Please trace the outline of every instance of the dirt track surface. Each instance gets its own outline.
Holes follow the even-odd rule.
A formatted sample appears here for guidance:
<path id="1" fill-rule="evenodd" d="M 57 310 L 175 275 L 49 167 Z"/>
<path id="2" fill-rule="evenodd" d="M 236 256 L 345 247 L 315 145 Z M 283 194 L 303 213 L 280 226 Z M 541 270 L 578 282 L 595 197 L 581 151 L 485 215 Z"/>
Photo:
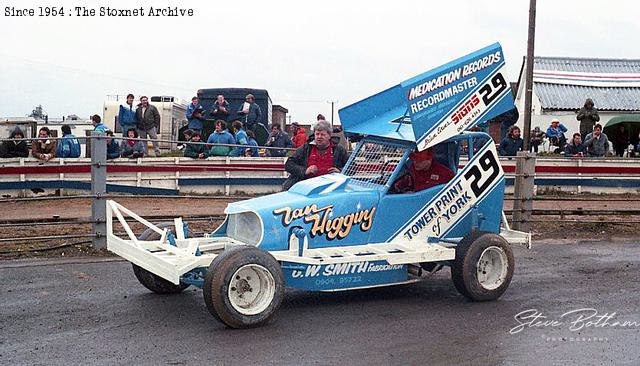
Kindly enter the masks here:
<path id="1" fill-rule="evenodd" d="M 173 198 L 162 197 L 158 198 L 145 198 L 132 197 L 114 198 L 117 202 L 141 215 L 173 215 L 177 216 L 188 215 L 210 215 L 221 214 L 228 203 L 237 201 L 244 198 L 226 198 L 222 197 L 210 198 L 205 196 L 184 198 L 178 196 Z M 9 201 L 0 203 L 2 207 L 0 211 L 0 221 L 19 219 L 50 219 L 55 215 L 65 218 L 88 218 L 91 214 L 91 200 L 87 198 L 63 199 L 58 199 L 34 201 Z M 562 209 L 566 210 L 582 208 L 586 210 L 590 209 L 609 210 L 637 210 L 640 206 L 640 195 L 612 196 L 585 196 L 582 200 L 579 196 L 571 197 L 561 197 L 561 199 L 569 198 L 573 200 L 544 200 L 534 201 L 534 209 Z M 513 208 L 513 200 L 506 199 L 504 205 L 505 211 Z"/>
<path id="2" fill-rule="evenodd" d="M 188 215 L 205 215 L 222 214 L 227 204 L 238 200 L 237 198 L 221 199 L 211 199 L 204 197 L 196 198 L 128 198 L 114 199 L 119 203 L 141 215 L 173 215 L 177 216 Z M 87 198 L 78 198 L 62 200 L 21 201 L 5 202 L 1 203 L 3 208 L 0 212 L 0 220 L 23 219 L 51 219 L 54 215 L 58 215 L 62 218 L 89 218 L 91 214 L 91 200 Z"/>
<path id="3" fill-rule="evenodd" d="M 636 364 L 640 358 L 640 326 L 613 326 L 614 321 L 640 321 L 640 241 L 629 242 L 536 243 L 532 251 L 515 247 L 516 269 L 511 286 L 498 302 L 472 303 L 460 296 L 451 283 L 448 270 L 441 271 L 425 282 L 405 286 L 337 293 L 312 293 L 289 290 L 274 322 L 265 327 L 251 330 L 228 330 L 207 312 L 200 290 L 191 288 L 176 296 L 154 296 L 136 282 L 128 262 L 85 263 L 81 258 L 64 263 L 57 260 L 0 261 L 0 364 L 12 365 L 55 364 L 235 365 L 240 364 L 309 365 L 434 364 L 538 365 L 555 364 L 614 365 Z M 594 325 L 573 331 L 569 328 L 578 315 L 561 318 L 563 313 L 593 307 L 600 317 L 614 314 L 606 326 Z M 550 319 L 562 321 L 563 325 L 526 327 L 513 335 L 509 331 L 519 324 L 514 315 L 535 308 Z"/>

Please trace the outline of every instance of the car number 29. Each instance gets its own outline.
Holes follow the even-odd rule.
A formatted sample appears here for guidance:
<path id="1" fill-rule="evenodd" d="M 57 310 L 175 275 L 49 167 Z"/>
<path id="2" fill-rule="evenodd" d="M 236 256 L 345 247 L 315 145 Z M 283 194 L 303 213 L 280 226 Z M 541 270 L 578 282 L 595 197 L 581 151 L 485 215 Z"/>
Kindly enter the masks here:
<path id="1" fill-rule="evenodd" d="M 465 173 L 464 178 L 470 181 L 470 186 L 475 196 L 476 197 L 480 197 L 492 184 L 498 177 L 500 170 L 499 164 L 494 154 L 491 150 L 487 150 L 479 159 L 478 163 L 471 167 L 469 171 Z"/>

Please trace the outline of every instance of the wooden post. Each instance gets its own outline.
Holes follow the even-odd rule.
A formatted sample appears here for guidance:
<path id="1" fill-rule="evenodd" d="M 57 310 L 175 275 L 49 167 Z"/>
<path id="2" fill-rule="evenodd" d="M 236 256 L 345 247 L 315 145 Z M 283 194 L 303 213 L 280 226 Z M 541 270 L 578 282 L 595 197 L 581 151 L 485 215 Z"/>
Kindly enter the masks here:
<path id="1" fill-rule="evenodd" d="M 531 228 L 531 223 L 530 223 L 533 206 L 534 181 L 535 177 L 535 154 L 527 151 L 520 151 L 516 158 L 516 167 L 514 187 L 513 221 L 512 226 L 515 230 L 529 232 Z"/>

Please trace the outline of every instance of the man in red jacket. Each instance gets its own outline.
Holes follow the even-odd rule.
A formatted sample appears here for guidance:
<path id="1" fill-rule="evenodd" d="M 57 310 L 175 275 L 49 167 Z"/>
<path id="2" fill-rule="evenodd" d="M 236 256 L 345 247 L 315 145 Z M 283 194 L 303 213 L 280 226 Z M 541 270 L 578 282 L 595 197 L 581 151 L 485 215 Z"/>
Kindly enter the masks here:
<path id="1" fill-rule="evenodd" d="M 420 152 L 416 151 L 411 153 L 408 166 L 400 177 L 396 181 L 393 186 L 395 192 L 400 193 L 413 193 L 442 184 L 449 182 L 454 177 L 454 173 L 447 167 L 437 162 L 431 149 L 428 149 Z"/>

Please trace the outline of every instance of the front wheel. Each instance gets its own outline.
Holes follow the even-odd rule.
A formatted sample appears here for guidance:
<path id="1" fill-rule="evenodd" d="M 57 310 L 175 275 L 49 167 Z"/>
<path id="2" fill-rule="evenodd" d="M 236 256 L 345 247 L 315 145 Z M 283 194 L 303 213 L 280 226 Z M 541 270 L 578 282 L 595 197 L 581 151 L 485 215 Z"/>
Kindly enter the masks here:
<path id="1" fill-rule="evenodd" d="M 279 263 L 268 253 L 255 247 L 247 246 L 238 246 L 225 251 L 215 258 L 208 269 L 205 279 L 203 290 L 204 299 L 208 309 L 212 315 L 231 328 L 247 328 L 263 325 L 271 319 L 281 304 L 284 294 L 284 278 Z"/>
<path id="2" fill-rule="evenodd" d="M 496 234 L 480 232 L 474 232 L 463 239 L 456 249 L 456 257 L 451 268 L 452 279 L 455 287 L 462 295 L 474 301 L 488 301 L 497 299 L 505 292 L 511 281 L 514 270 L 514 259 L 511 247 L 504 238 Z"/>

